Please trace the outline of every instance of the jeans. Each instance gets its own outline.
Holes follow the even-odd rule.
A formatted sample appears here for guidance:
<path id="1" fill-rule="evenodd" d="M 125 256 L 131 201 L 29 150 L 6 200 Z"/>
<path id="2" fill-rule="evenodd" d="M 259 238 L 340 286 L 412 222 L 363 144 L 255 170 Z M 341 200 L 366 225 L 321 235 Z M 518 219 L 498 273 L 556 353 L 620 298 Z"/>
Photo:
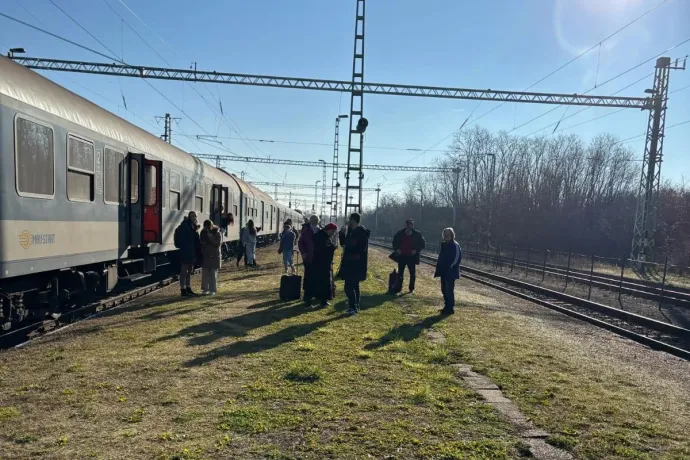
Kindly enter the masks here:
<path id="1" fill-rule="evenodd" d="M 409 290 L 412 291 L 415 289 L 416 273 L 416 268 L 415 259 L 413 255 L 408 257 L 401 257 L 398 266 L 399 277 L 400 287 L 402 287 L 404 279 L 404 272 L 406 266 L 409 270 L 410 277 Z"/>
<path id="2" fill-rule="evenodd" d="M 237 263 L 239 266 L 239 263 L 244 257 L 245 261 L 245 266 L 246 264 L 246 249 L 244 245 L 241 245 L 238 251 L 237 258 Z"/>
<path id="3" fill-rule="evenodd" d="M 356 310 L 359 310 L 360 298 L 360 281 L 355 279 L 345 279 L 344 286 L 344 290 L 348 299 L 349 307 Z"/>
<path id="4" fill-rule="evenodd" d="M 218 269 L 208 268 L 203 267 L 202 270 L 202 291 L 217 293 L 217 279 Z"/>
<path id="5" fill-rule="evenodd" d="M 293 250 L 284 249 L 282 254 L 283 258 L 283 264 L 286 266 L 290 266 L 291 268 L 294 264 L 293 257 Z"/>
<path id="6" fill-rule="evenodd" d="M 441 277 L 441 288 L 443 296 L 444 302 L 444 310 L 453 311 L 455 306 L 454 291 L 455 279 L 451 277 Z"/>
<path id="7" fill-rule="evenodd" d="M 247 242 L 246 245 L 246 263 L 249 265 L 254 265 L 255 261 L 256 243 L 257 242 Z"/>
<path id="8" fill-rule="evenodd" d="M 180 284 L 180 288 L 183 289 L 191 288 L 191 275 L 193 271 L 194 264 L 181 264 L 181 268 L 179 280 Z"/>

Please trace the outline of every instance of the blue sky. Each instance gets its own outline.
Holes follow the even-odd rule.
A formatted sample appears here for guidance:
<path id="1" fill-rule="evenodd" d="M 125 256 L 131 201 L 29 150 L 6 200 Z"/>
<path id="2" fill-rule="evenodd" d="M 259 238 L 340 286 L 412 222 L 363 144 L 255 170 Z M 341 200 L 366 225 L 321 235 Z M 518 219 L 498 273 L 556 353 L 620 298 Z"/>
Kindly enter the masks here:
<path id="1" fill-rule="evenodd" d="M 457 0 L 369 0 L 367 7 L 365 80 L 375 82 L 518 90 L 526 88 L 663 0 L 543 0 L 470 2 Z M 187 68 L 195 60 L 199 69 L 261 74 L 349 80 L 351 76 L 355 0 L 250 1 L 210 0 L 193 2 L 177 0 L 53 0 L 128 64 Z M 272 144 L 220 138 L 225 148 L 242 155 L 331 161 L 334 117 L 350 110 L 347 94 L 270 88 L 191 84 L 157 81 L 149 82 L 182 110 L 175 107 L 142 80 L 51 72 L 45 76 L 157 135 L 163 131 L 154 118 L 167 112 L 182 120 L 174 125 L 173 142 L 187 151 L 225 153 L 219 146 L 184 137 L 198 134 L 319 143 L 328 145 Z M 595 49 L 530 90 L 580 94 L 690 37 L 690 0 L 669 0 L 662 6 Z M 369 120 L 366 146 L 428 149 L 456 130 L 474 109 L 474 118 L 492 109 L 497 103 L 453 100 L 366 95 L 365 114 Z M 2 0 L 0 11 L 47 29 L 107 54 L 111 54 L 47 0 Z M 30 56 L 98 61 L 105 59 L 0 17 L 0 48 L 23 46 Z M 667 130 L 662 178 L 677 181 L 690 177 L 690 124 Z M 625 139 L 645 132 L 647 114 L 633 109 L 563 131 L 588 137 L 607 131 Z M 227 169 L 247 172 L 247 180 L 313 183 L 322 177 L 319 169 L 229 162 Z M 505 104 L 476 123 L 493 131 L 510 130 L 551 109 L 551 105 Z M 690 87 L 690 69 L 671 74 L 670 95 L 667 126 L 690 119 Z M 364 163 L 426 165 L 441 153 L 367 148 Z M 653 61 L 595 90 L 590 94 L 611 94 L 653 72 Z M 365 177 L 367 188 L 381 182 L 384 192 L 398 192 L 409 173 L 385 173 L 370 170 Z M 512 132 L 527 136 L 560 120 L 567 108 L 561 108 Z M 590 109 L 561 123 L 560 128 L 567 128 L 618 109 Z M 638 96 L 653 84 L 650 76 L 620 94 Z M 690 54 L 690 42 L 667 53 L 674 58 Z M 627 144 L 642 158 L 644 137 Z M 119 13 L 150 45 L 145 44 L 107 5 Z M 217 115 L 220 98 L 227 119 Z M 371 205 L 376 193 L 368 193 L 364 201 Z M 213 110 L 199 97 L 194 88 L 212 104 Z M 444 149 L 452 137 L 433 148 Z M 570 107 L 566 116 L 579 109 Z"/>

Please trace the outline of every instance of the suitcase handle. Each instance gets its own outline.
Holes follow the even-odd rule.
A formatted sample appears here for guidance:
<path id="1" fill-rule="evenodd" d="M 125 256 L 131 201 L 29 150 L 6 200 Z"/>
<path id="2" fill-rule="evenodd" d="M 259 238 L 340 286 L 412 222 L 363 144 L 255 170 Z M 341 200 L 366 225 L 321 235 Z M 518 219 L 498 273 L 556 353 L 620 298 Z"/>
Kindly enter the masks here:
<path id="1" fill-rule="evenodd" d="M 296 253 L 297 256 L 293 265 L 295 273 L 293 274 L 297 275 L 299 274 L 298 265 L 299 261 L 299 257 L 300 253 L 298 250 L 293 250 L 293 257 Z"/>

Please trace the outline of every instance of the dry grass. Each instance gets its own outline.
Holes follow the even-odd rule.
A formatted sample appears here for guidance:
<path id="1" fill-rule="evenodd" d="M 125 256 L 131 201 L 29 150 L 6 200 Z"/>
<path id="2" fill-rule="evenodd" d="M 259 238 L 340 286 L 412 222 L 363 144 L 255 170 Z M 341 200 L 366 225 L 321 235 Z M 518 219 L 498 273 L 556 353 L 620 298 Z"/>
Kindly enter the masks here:
<path id="1" fill-rule="evenodd" d="M 383 293 L 385 287 L 375 278 L 388 268 L 382 260 L 373 263 L 372 279 L 363 284 L 363 313 L 353 318 L 345 317 L 341 283 L 333 308 L 308 309 L 298 302 L 285 303 L 277 300 L 278 269 L 248 271 L 231 268 L 220 275 L 219 296 L 189 300 L 177 297 L 176 286 L 42 340 L 26 348 L 0 353 L 0 459 L 40 458 L 177 459 L 228 458 L 361 458 L 370 456 L 513 459 L 520 446 L 512 427 L 503 422 L 493 409 L 481 403 L 448 372 L 448 352 L 429 343 L 422 331 L 439 325 L 441 318 L 435 315 L 420 322 L 404 315 L 410 311 Z M 274 249 L 260 251 L 260 260 L 272 263 L 278 261 Z"/>

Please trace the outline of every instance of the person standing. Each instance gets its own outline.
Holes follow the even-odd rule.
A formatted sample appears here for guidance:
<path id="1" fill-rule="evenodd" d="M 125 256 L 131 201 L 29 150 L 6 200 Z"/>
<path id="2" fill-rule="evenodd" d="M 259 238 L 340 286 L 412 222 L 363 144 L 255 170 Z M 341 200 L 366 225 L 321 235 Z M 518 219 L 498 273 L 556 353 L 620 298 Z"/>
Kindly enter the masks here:
<path id="1" fill-rule="evenodd" d="M 454 314 L 455 301 L 454 294 L 455 281 L 460 278 L 460 266 L 462 255 L 460 245 L 455 239 L 455 234 L 453 228 L 445 228 L 442 234 L 443 240 L 436 266 L 434 278 L 440 278 L 441 284 L 441 288 L 444 301 L 444 307 L 441 311 L 442 314 Z"/>
<path id="2" fill-rule="evenodd" d="M 313 287 L 312 293 L 320 302 L 321 307 L 329 305 L 328 301 L 331 296 L 333 279 L 332 270 L 333 259 L 336 247 L 333 243 L 332 236 L 338 232 L 338 226 L 334 223 L 329 223 L 325 227 L 314 234 L 313 239 L 312 279 L 311 282 Z"/>
<path id="3" fill-rule="evenodd" d="M 420 253 L 425 247 L 425 241 L 422 234 L 418 231 L 414 229 L 414 221 L 411 219 L 407 219 L 405 228 L 397 232 L 394 237 L 392 245 L 398 259 L 399 287 L 402 287 L 404 280 L 404 271 L 407 266 L 410 275 L 409 292 L 413 293 L 415 288 L 416 274 L 416 266 L 420 264 Z"/>
<path id="4" fill-rule="evenodd" d="M 311 278 L 312 272 L 313 250 L 313 236 L 320 230 L 319 223 L 319 217 L 316 215 L 311 215 L 308 222 L 303 225 L 298 242 L 299 250 L 302 256 L 304 271 L 303 284 L 304 294 L 303 299 L 306 305 L 310 305 L 313 297 Z"/>
<path id="5" fill-rule="evenodd" d="M 218 227 L 214 226 L 211 220 L 205 220 L 203 224 L 203 228 L 200 235 L 200 242 L 203 256 L 202 271 L 202 295 L 216 295 L 217 291 L 217 275 L 221 265 L 221 252 L 222 234 Z"/>
<path id="6" fill-rule="evenodd" d="M 192 210 L 183 221 L 176 229 L 174 235 L 174 243 L 178 250 L 179 261 L 181 266 L 179 280 L 180 284 L 181 296 L 196 296 L 191 287 L 191 275 L 194 269 L 194 266 L 198 259 L 197 249 L 200 247 L 199 236 L 197 232 L 197 214 Z"/>
<path id="7" fill-rule="evenodd" d="M 368 266 L 368 242 L 371 231 L 360 225 L 361 216 L 357 212 L 350 215 L 347 232 L 341 231 L 339 235 L 340 243 L 343 248 L 343 252 L 339 275 L 344 281 L 344 289 L 348 299 L 349 307 L 347 313 L 351 315 L 357 314 L 360 310 L 360 282 L 366 280 Z"/>
<path id="8" fill-rule="evenodd" d="M 242 237 L 245 248 L 246 265 L 251 266 L 256 266 L 255 257 L 256 248 L 258 229 L 254 225 L 253 220 L 249 220 L 246 227 Z"/>
<path id="9" fill-rule="evenodd" d="M 284 225 L 282 233 L 279 236 L 280 241 L 279 246 L 279 252 L 282 253 L 284 268 L 287 274 L 290 269 L 290 273 L 294 273 L 294 263 L 293 256 L 296 239 L 296 235 L 287 220 Z"/>

